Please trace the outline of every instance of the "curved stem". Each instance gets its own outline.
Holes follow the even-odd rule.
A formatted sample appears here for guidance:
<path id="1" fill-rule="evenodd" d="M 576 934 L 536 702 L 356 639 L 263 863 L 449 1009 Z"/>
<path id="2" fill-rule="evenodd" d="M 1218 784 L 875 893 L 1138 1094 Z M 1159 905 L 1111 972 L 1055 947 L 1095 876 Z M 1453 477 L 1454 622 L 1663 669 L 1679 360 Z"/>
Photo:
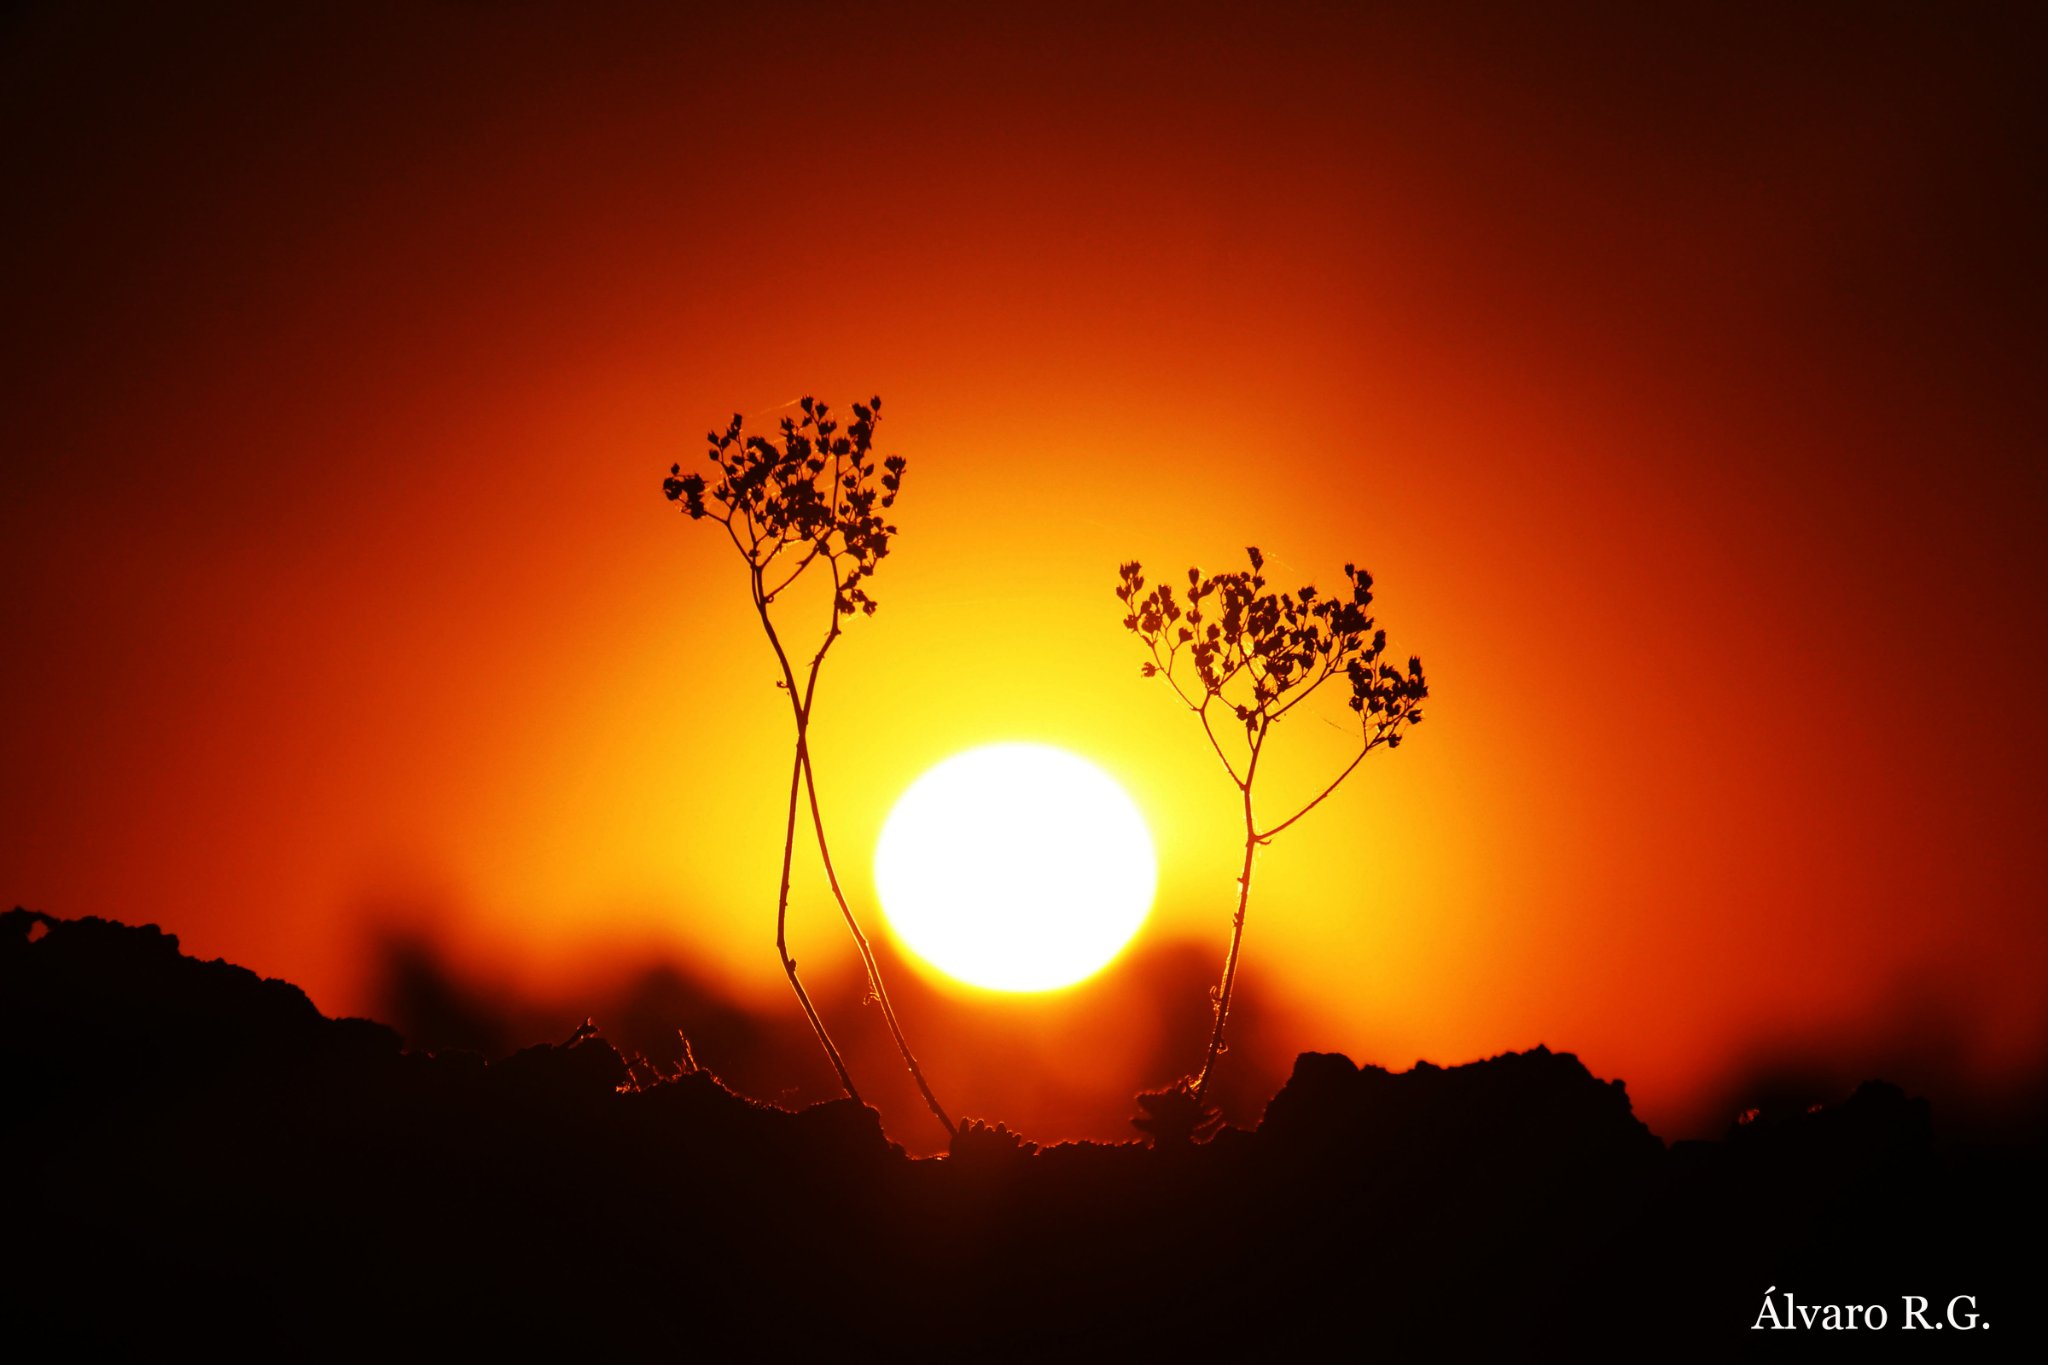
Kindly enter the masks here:
<path id="1" fill-rule="evenodd" d="M 1257 836 L 1261 842 L 1267 841 L 1302 818 L 1333 793 L 1337 788 L 1377 745 L 1379 741 L 1373 740 L 1364 745 L 1348 766 L 1318 794 L 1292 816 Z"/>
<path id="2" fill-rule="evenodd" d="M 800 710 L 798 718 L 798 734 L 786 814 L 784 847 L 779 884 L 776 918 L 776 950 L 787 977 L 847 1096 L 863 1104 L 846 1064 L 798 977 L 797 965 L 787 949 L 787 919 L 791 885 L 795 826 L 799 793 L 807 763 L 804 739 L 804 718 Z M 757 567 L 752 574 L 753 599 L 758 615 L 784 675 L 784 685 L 795 702 L 795 681 L 786 653 L 771 620 L 763 590 L 761 570 Z"/>
<path id="3" fill-rule="evenodd" d="M 835 588 L 833 615 L 824 641 L 811 663 L 800 700 L 795 691 L 792 676 L 790 694 L 797 731 L 797 748 L 820 857 L 833 896 L 857 948 L 872 993 L 880 1007 L 893 1038 L 925 1102 L 951 1138 L 956 1125 L 939 1104 L 904 1035 L 882 979 L 878 961 L 842 889 L 829 851 L 808 743 L 808 729 L 814 713 L 816 686 L 825 656 L 840 632 Z M 828 554 L 828 562 L 836 578 L 837 558 Z"/>
<path id="4" fill-rule="evenodd" d="M 776 949 L 784 970 L 804 1012 L 828 1057 L 847 1096 L 857 1103 L 863 1103 L 841 1054 L 832 1040 L 798 976 L 797 965 L 787 950 L 786 927 L 792 868 L 794 835 L 799 785 L 805 766 L 801 745 L 793 765 L 785 831 L 785 843 L 778 896 L 776 930 Z"/>
<path id="5" fill-rule="evenodd" d="M 1204 702 L 1194 709 L 1207 739 L 1234 784 L 1243 785 L 1243 781 L 1239 777 L 1226 752 L 1217 738 L 1207 715 L 1207 707 L 1211 698 L 1205 698 Z"/>
<path id="6" fill-rule="evenodd" d="M 840 633 L 835 595 L 832 619 L 820 648 L 811 660 L 800 692 L 786 651 L 773 624 L 758 569 L 753 582 L 756 609 L 783 674 L 783 686 L 789 698 L 796 732 L 796 753 L 785 842 L 782 903 L 778 910 L 778 948 L 792 983 L 850 1097 L 859 1098 L 838 1053 L 797 980 L 794 967 L 782 945 L 799 781 L 807 794 L 812 824 L 830 889 L 857 948 L 872 993 L 881 1007 L 889 1030 L 923 1098 L 950 1137 L 956 1125 L 939 1104 L 904 1035 L 871 946 L 839 884 L 824 828 L 808 744 L 808 731 L 814 708 L 816 687 L 826 654 Z M 836 571 L 836 558 L 827 553 L 828 564 Z"/>
<path id="7" fill-rule="evenodd" d="M 1256 848 L 1264 841 L 1256 830 L 1252 793 L 1259 761 L 1270 720 L 1262 720 L 1252 740 L 1250 757 L 1243 781 L 1239 784 L 1245 840 L 1237 904 L 1233 919 L 1231 940 L 1221 984 L 1216 997 L 1214 1025 L 1203 1067 L 1196 1080 L 1195 1093 L 1196 1109 L 1200 1111 L 1224 1045 L 1226 1024 L 1238 965 Z"/>
<path id="8" fill-rule="evenodd" d="M 1290 699 L 1272 712 L 1272 719 L 1276 721 L 1304 702 L 1338 671 L 1332 659 L 1326 657 L 1314 677 L 1308 682 L 1305 688 L 1297 688 Z"/>
<path id="9" fill-rule="evenodd" d="M 1242 789 L 1245 838 L 1237 904 L 1233 920 L 1232 934 L 1224 971 L 1214 1010 L 1214 1024 L 1203 1067 L 1196 1081 L 1195 1100 L 1197 1111 L 1201 1111 L 1223 1046 L 1228 1012 L 1239 960 L 1255 851 L 1260 841 L 1253 824 L 1250 786 L 1248 782 Z"/>
<path id="10" fill-rule="evenodd" d="M 802 757 L 803 776 L 821 860 L 830 888 L 858 950 L 872 991 L 905 1064 L 928 1107 L 951 1137 L 956 1126 L 938 1102 L 928 1081 L 908 1044 L 882 979 L 878 961 L 841 888 L 827 843 L 807 743 L 800 737 L 799 746 Z"/>

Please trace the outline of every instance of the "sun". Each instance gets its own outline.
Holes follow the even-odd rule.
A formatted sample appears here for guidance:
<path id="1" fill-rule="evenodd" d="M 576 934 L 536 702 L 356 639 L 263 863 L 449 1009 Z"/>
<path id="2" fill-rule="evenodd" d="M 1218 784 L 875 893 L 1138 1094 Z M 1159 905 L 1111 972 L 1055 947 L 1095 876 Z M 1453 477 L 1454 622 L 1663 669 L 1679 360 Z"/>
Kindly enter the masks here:
<path id="1" fill-rule="evenodd" d="M 1006 743 L 964 751 L 928 769 L 896 802 L 882 830 L 875 853 L 875 877 L 885 917 L 896 935 L 913 953 L 945 975 L 979 987 L 1014 992 L 1044 991 L 1072 984 L 1103 968 L 1130 941 L 1151 909 L 1158 870 L 1150 833 L 1134 802 L 1106 772 L 1070 752 L 1038 744 Z"/>

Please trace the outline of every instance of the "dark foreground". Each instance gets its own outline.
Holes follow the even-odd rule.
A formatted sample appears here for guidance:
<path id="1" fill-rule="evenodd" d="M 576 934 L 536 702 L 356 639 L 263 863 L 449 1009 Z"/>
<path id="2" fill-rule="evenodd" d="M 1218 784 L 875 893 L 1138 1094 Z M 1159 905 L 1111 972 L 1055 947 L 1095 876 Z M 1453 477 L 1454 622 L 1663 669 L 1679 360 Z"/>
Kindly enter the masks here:
<path id="1" fill-rule="evenodd" d="M 179 955 L 175 939 L 151 929 L 12 912 L 0 917 L 0 1153 L 8 1162 L 0 1345 L 155 1356 L 182 1345 L 215 1354 L 356 1357 L 495 1350 L 585 1359 L 635 1352 L 677 1359 L 828 1352 L 860 1358 L 1347 1358 L 1440 1343 L 1562 1350 L 1597 1341 L 1680 1359 L 1756 1346 L 1942 1347 L 1942 1357 L 2008 1355 L 2040 1338 L 2041 1152 L 2035 1147 L 1950 1149 L 1934 1141 L 1927 1105 L 1874 1082 L 1835 1107 L 1742 1125 L 1724 1143 L 1664 1145 L 1633 1117 L 1623 1088 L 1545 1049 L 1397 1075 L 1307 1053 L 1254 1130 L 1179 1149 L 1081 1144 L 1033 1150 L 986 1128 L 965 1133 L 950 1158 L 911 1160 L 888 1142 L 874 1113 L 844 1101 L 790 1113 L 738 1098 L 704 1071 L 634 1088 L 616 1051 L 594 1036 L 500 1060 L 409 1054 L 381 1024 L 323 1018 L 293 986 Z M 1877 1304 L 1884 1328 L 1751 1332 L 1771 1289 L 1778 1312 Z M 1928 1300 L 1924 1328 L 1908 1328 L 1909 1294 Z"/>

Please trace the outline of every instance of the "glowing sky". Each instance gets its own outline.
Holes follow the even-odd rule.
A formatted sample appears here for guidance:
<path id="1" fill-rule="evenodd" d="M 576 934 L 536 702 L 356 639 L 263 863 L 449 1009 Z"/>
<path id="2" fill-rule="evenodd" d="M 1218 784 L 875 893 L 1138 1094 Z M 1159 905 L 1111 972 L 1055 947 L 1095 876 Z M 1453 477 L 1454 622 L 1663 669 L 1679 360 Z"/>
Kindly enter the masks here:
<path id="1" fill-rule="evenodd" d="M 2041 1054 L 2043 964 L 2040 284 L 2042 134 L 2037 45 L 1989 12 L 1633 6 L 1401 15 L 1358 6 L 965 13 L 898 5 L 864 17 L 442 4 L 195 16 L 32 8 L 4 21 L 5 326 L 0 897 L 51 912 L 159 920 L 188 944 L 303 983 L 330 1012 L 369 1009 L 366 945 L 395 918 L 421 925 L 478 968 L 540 983 L 633 954 L 684 956 L 766 1009 L 790 1008 L 769 944 L 787 722 L 728 547 L 661 500 L 659 477 L 715 424 L 798 397 L 886 397 L 882 447 L 911 461 L 881 604 L 832 657 L 816 737 L 821 782 L 858 898 L 888 801 L 934 761 L 979 743 L 1052 742 L 1095 761 L 1133 793 L 1160 841 L 1160 904 L 1144 933 L 1221 951 L 1236 868 L 1233 795 L 1185 718 L 1140 679 L 1112 592 L 1118 562 L 1220 567 L 1256 542 L 1291 585 L 1370 567 L 1395 650 L 1429 664 L 1430 722 L 1263 855 L 1245 965 L 1309 1018 L 1298 1045 L 1448 1062 L 1544 1040 L 1629 1083 L 1651 1119 L 1674 1119 L 1753 1049 L 1886 1033 L 1907 1010 L 1993 1079 Z M 1303 718 L 1273 778 L 1304 787 L 1348 755 L 1343 734 Z M 813 883 L 798 917 L 811 959 L 844 965 L 842 941 Z"/>

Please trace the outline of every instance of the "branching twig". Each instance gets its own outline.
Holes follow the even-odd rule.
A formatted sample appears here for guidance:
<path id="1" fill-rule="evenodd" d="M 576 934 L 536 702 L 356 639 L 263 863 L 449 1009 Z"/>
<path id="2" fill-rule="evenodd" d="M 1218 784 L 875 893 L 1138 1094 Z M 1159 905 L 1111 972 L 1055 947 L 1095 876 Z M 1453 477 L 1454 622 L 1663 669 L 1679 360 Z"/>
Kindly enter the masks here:
<path id="1" fill-rule="evenodd" d="M 809 740 L 818 680 L 828 652 L 841 635 L 843 618 L 875 612 L 877 604 L 866 587 L 897 530 L 883 515 L 895 502 L 907 463 L 899 456 L 877 460 L 872 448 L 881 400 L 853 404 L 854 420 L 843 428 L 826 405 L 804 397 L 800 416 L 781 419 L 778 441 L 744 433 L 742 417 L 707 436 L 716 482 L 673 464 L 663 492 L 693 519 L 717 520 L 748 565 L 750 598 L 781 673 L 778 685 L 789 699 L 796 733 L 776 915 L 776 948 L 786 976 L 849 1098 L 860 1099 L 845 1062 L 802 984 L 787 945 L 787 920 L 800 794 L 805 796 L 828 884 L 861 958 L 871 996 L 879 1003 L 892 1036 L 926 1103 L 950 1135 L 955 1126 L 937 1101 L 902 1032 L 873 951 L 833 869 L 819 802 Z M 780 595 L 816 563 L 825 564 L 832 582 L 830 613 L 820 644 L 809 660 L 801 686 L 772 609 Z M 779 555 L 801 545 L 794 566 L 774 573 Z"/>
<path id="2" fill-rule="evenodd" d="M 1145 676 L 1163 678 L 1181 703 L 1196 715 L 1207 739 L 1240 795 L 1244 848 L 1230 942 L 1221 983 L 1214 995 L 1214 1023 L 1202 1070 L 1183 1085 L 1200 1112 L 1219 1057 L 1225 1050 L 1225 1030 L 1238 967 L 1255 851 L 1323 803 L 1376 747 L 1398 747 L 1405 726 L 1421 722 L 1420 703 L 1429 695 L 1419 658 L 1410 658 L 1405 673 L 1382 661 L 1386 639 L 1371 615 L 1371 575 L 1346 564 L 1348 598 L 1322 598 L 1312 586 L 1294 593 L 1266 591 L 1263 556 L 1256 547 L 1247 550 L 1251 570 L 1208 576 L 1189 568 L 1185 608 L 1166 582 L 1147 589 L 1139 562 L 1120 565 L 1117 595 L 1128 611 L 1123 624 L 1140 638 L 1151 659 L 1140 667 Z M 1262 831 L 1257 824 L 1253 795 L 1259 764 L 1273 725 L 1341 672 L 1351 683 L 1350 707 L 1360 718 L 1360 749 L 1344 769 L 1293 815 Z M 1225 707 L 1244 728 L 1242 770 L 1232 759 L 1210 719 L 1211 705 Z M 1181 678 L 1184 648 L 1187 680 Z"/>

